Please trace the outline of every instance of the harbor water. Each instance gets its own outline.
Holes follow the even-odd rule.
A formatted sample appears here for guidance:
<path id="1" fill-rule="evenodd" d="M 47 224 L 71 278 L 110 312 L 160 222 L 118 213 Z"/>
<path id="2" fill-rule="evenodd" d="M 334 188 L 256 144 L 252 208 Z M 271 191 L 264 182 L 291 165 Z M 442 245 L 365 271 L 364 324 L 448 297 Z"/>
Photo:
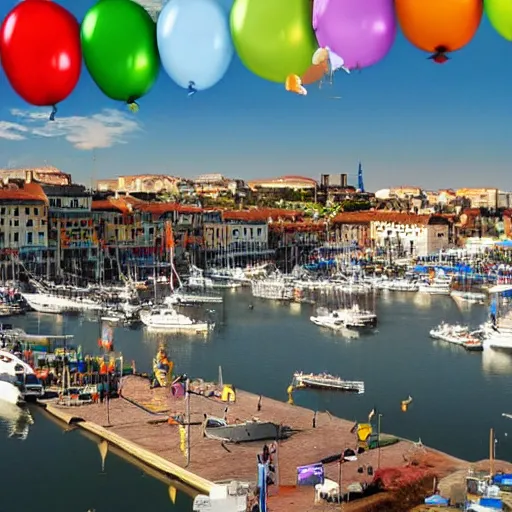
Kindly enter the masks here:
<path id="1" fill-rule="evenodd" d="M 294 396 L 295 403 L 349 419 L 365 421 L 374 407 L 382 414 L 382 431 L 415 440 L 421 439 L 424 444 L 467 460 L 479 460 L 488 457 L 489 427 L 496 428 L 496 457 L 508 460 L 512 459 L 512 421 L 502 417 L 502 413 L 512 412 L 512 356 L 490 350 L 479 353 L 469 353 L 459 347 L 429 339 L 429 330 L 443 321 L 478 326 L 486 319 L 487 308 L 476 304 L 462 311 L 450 297 L 413 293 L 383 293 L 375 300 L 379 323 L 375 332 L 352 339 L 318 327 L 308 320 L 316 307 L 308 304 L 290 304 L 255 299 L 245 290 L 226 291 L 224 305 L 214 305 L 215 313 L 199 308 L 186 308 L 187 314 L 210 315 L 216 320 L 215 330 L 206 336 L 148 334 L 144 328 L 132 329 L 116 328 L 114 332 L 115 349 L 122 352 L 126 362 L 136 361 L 138 371 L 148 371 L 159 344 L 164 342 L 178 372 L 213 380 L 218 377 L 218 367 L 222 366 L 224 381 L 249 391 L 282 400 L 287 400 L 286 390 L 295 371 L 332 373 L 347 379 L 365 381 L 365 395 L 355 395 L 326 392 L 297 391 Z M 128 463 L 114 453 L 108 453 L 103 472 L 97 440 L 87 438 L 77 430 L 67 431 L 36 408 L 31 410 L 34 421 L 25 440 L 8 437 L 10 420 L 0 417 L 0 471 L 13 502 L 0 504 L 0 511 L 20 510 L 96 512 L 134 511 L 150 508 L 155 511 L 191 512 L 193 500 L 179 491 L 174 505 L 169 498 L 169 485 L 149 476 L 141 468 Z M 28 333 L 75 335 L 75 344 L 82 345 L 84 353 L 97 351 L 98 323 L 90 318 L 30 314 L 8 320 Z M 402 412 L 400 405 L 410 395 L 414 400 L 406 413 Z"/>

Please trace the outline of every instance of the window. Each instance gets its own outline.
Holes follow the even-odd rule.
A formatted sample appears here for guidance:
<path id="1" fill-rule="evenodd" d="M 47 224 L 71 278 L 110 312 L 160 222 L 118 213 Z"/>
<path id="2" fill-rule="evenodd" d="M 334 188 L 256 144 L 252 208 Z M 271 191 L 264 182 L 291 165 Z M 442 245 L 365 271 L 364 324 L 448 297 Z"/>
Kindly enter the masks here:
<path id="1" fill-rule="evenodd" d="M 30 209 L 31 208 L 27 207 L 25 209 L 25 215 L 28 215 L 26 216 L 30 215 Z"/>
<path id="2" fill-rule="evenodd" d="M 13 210 L 13 216 L 19 216 L 19 208 L 17 207 L 16 206 Z"/>
<path id="3" fill-rule="evenodd" d="M 14 227 L 19 227 L 19 219 L 15 219 L 13 222 Z"/>
<path id="4" fill-rule="evenodd" d="M 44 245 L 45 235 L 45 233 L 41 231 L 41 232 L 38 233 L 38 244 L 40 245 Z"/>
<path id="5" fill-rule="evenodd" d="M 79 204 L 78 199 L 72 199 L 71 202 L 71 208 L 79 208 Z"/>
<path id="6" fill-rule="evenodd" d="M 33 233 L 31 232 L 27 232 L 26 237 L 27 241 L 27 245 L 32 245 L 33 241 Z"/>
<path id="7" fill-rule="evenodd" d="M 0 208 L 0 213 L 1 215 L 5 215 L 6 211 L 6 209 L 7 208 L 4 207 Z"/>
<path id="8" fill-rule="evenodd" d="M 19 234 L 20 233 L 16 232 L 14 233 L 13 234 L 13 241 L 15 242 L 19 242 Z"/>
<path id="9" fill-rule="evenodd" d="M 39 216 L 39 209 L 35 207 L 34 210 L 34 216 Z"/>
<path id="10" fill-rule="evenodd" d="M 33 227 L 33 219 L 28 219 L 26 222 L 26 227 Z"/>

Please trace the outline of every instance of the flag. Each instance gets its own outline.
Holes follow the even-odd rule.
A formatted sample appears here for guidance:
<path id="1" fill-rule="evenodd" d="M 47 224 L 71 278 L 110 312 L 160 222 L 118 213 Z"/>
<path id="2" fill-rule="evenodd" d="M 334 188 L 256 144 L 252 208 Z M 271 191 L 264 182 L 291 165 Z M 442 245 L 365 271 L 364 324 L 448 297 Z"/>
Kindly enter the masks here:
<path id="1" fill-rule="evenodd" d="M 173 232 L 171 224 L 168 220 L 165 226 L 165 241 L 167 250 L 172 250 L 175 246 Z"/>
<path id="2" fill-rule="evenodd" d="M 371 422 L 372 418 L 375 416 L 376 412 L 376 408 L 374 407 L 370 412 L 368 416 L 368 422 Z"/>

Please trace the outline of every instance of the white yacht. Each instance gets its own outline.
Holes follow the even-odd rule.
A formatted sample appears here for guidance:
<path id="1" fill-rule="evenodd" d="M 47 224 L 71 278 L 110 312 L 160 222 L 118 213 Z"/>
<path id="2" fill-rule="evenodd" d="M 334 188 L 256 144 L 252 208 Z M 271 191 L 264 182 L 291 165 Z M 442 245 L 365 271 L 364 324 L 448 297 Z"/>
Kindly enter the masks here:
<path id="1" fill-rule="evenodd" d="M 37 378 L 32 368 L 26 363 L 13 354 L 4 350 L 0 350 L 0 399 L 12 404 L 16 405 L 24 401 L 25 398 L 32 397 L 42 397 L 45 393 L 44 388 Z"/>
<path id="2" fill-rule="evenodd" d="M 17 387 L 12 379 L 7 379 L 4 375 L 0 374 L 0 402 L 5 402 L 9 404 L 16 405 L 23 403 L 23 398 L 20 389 Z"/>
<path id="3" fill-rule="evenodd" d="M 420 287 L 419 283 L 405 279 L 384 279 L 379 282 L 374 286 L 378 289 L 400 292 L 418 292 Z"/>
<path id="4" fill-rule="evenodd" d="M 426 293 L 434 295 L 450 295 L 451 279 L 450 277 L 443 274 L 438 274 L 432 281 L 428 283 L 424 283 L 419 286 L 419 292 Z"/>
<path id="5" fill-rule="evenodd" d="M 222 303 L 223 301 L 223 297 L 219 295 L 207 295 L 203 294 L 187 293 L 179 289 L 172 292 L 169 296 L 165 297 L 164 302 L 165 304 L 170 306 L 184 304 L 199 304 Z"/>
<path id="6" fill-rule="evenodd" d="M 377 315 L 370 311 L 361 310 L 359 305 L 355 304 L 350 308 L 341 309 L 329 312 L 319 308 L 317 316 L 311 316 L 310 320 L 318 326 L 330 328 L 336 330 L 344 328 L 354 329 L 358 329 L 375 327 L 377 323 Z"/>
<path id="7" fill-rule="evenodd" d="M 471 336 L 469 332 L 469 329 L 465 326 L 454 324 L 456 325 L 451 325 L 443 322 L 438 326 L 430 330 L 429 334 L 431 338 L 448 342 L 453 344 L 462 345 L 471 339 Z"/>
<path id="8" fill-rule="evenodd" d="M 503 293 L 512 291 L 512 285 L 496 285 L 487 291 L 493 297 L 490 310 L 492 320 L 483 325 L 485 336 L 483 341 L 484 349 L 488 348 L 508 351 L 512 351 L 512 311 L 507 303 L 499 305 L 500 300 L 508 301 L 508 298 L 500 296 Z"/>
<path id="9" fill-rule="evenodd" d="M 183 331 L 196 333 L 207 332 L 215 327 L 213 323 L 196 321 L 184 315 L 179 313 L 171 307 L 166 308 L 162 307 L 149 310 L 145 310 L 140 313 L 140 319 L 149 330 L 153 330 L 171 332 L 178 332 Z"/>
<path id="10" fill-rule="evenodd" d="M 97 301 L 89 299 L 73 299 L 42 293 L 22 293 L 23 297 L 30 307 L 37 312 L 58 314 L 72 312 L 95 311 L 100 311 L 102 308 L 101 304 Z"/>

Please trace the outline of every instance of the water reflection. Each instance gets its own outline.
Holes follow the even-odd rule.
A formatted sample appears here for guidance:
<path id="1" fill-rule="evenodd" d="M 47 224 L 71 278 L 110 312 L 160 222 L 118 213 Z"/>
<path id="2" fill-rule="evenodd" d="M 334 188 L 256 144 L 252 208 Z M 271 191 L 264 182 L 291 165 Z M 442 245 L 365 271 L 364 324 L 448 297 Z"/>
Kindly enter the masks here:
<path id="1" fill-rule="evenodd" d="M 28 437 L 30 426 L 33 425 L 34 421 L 28 409 L 22 408 L 4 401 L 0 399 L 0 429 L 7 432 L 9 438 L 12 438 L 24 441 Z"/>
<path id="2" fill-rule="evenodd" d="M 512 374 L 512 354 L 502 351 L 486 348 L 482 354 L 482 369 L 484 373 L 494 375 L 505 375 Z"/>

